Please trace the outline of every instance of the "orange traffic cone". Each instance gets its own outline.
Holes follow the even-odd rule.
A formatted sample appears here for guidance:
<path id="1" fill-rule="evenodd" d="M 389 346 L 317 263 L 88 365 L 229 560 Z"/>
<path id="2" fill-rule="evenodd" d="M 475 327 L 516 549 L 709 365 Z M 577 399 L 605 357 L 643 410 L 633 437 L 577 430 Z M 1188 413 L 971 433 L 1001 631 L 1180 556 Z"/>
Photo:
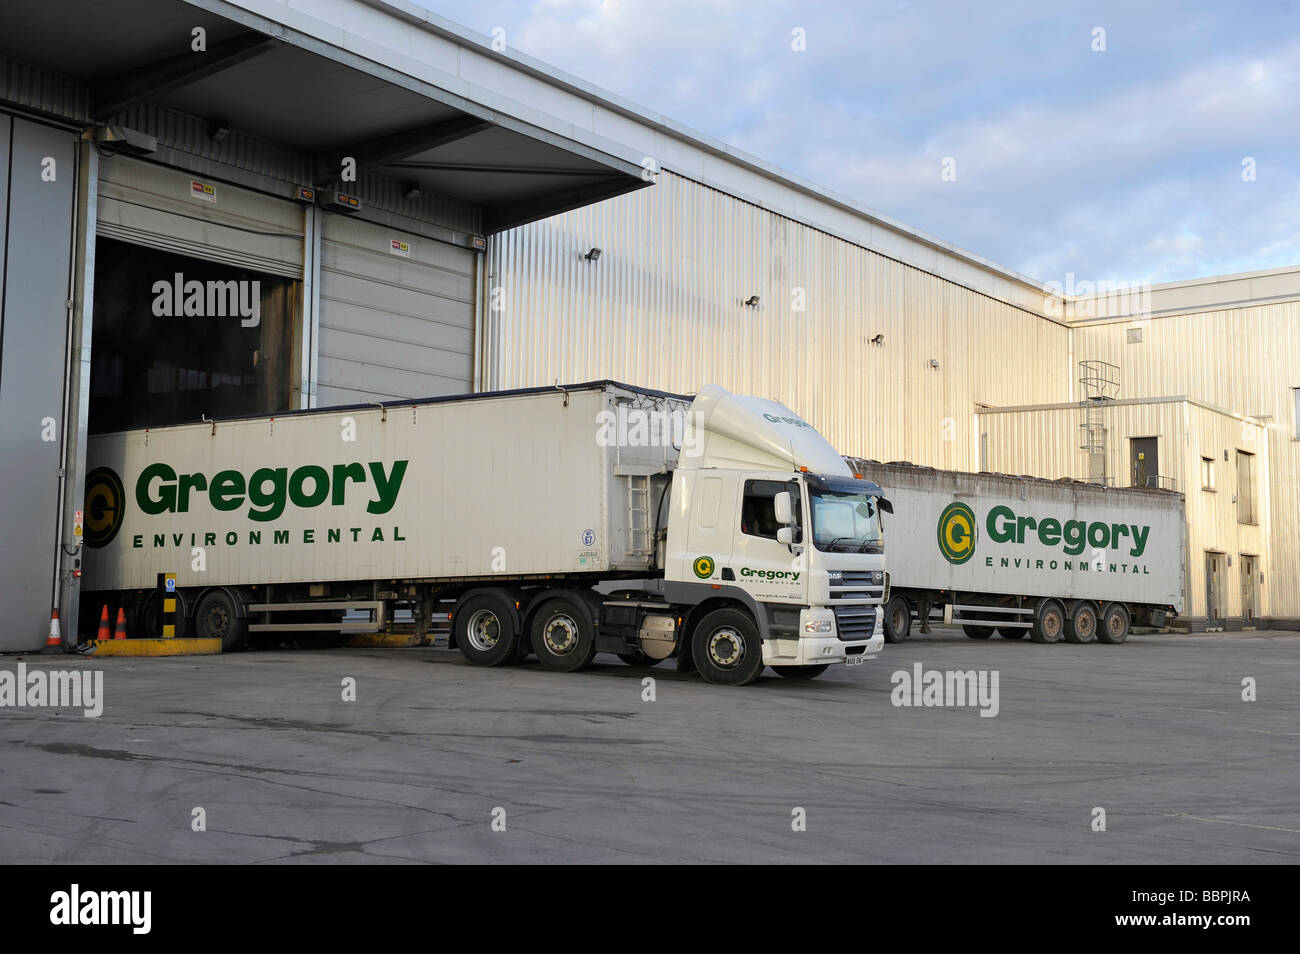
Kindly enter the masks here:
<path id="1" fill-rule="evenodd" d="M 125 629 L 125 614 L 123 608 L 119 608 L 117 616 L 113 639 L 127 639 Z"/>
<path id="2" fill-rule="evenodd" d="M 59 615 L 57 608 L 52 611 L 48 637 L 44 650 L 47 653 L 55 653 L 62 652 L 62 645 Z"/>
<path id="3" fill-rule="evenodd" d="M 96 637 L 96 641 L 105 641 L 111 638 L 109 629 L 108 610 L 106 604 L 102 607 L 98 629 Z"/>

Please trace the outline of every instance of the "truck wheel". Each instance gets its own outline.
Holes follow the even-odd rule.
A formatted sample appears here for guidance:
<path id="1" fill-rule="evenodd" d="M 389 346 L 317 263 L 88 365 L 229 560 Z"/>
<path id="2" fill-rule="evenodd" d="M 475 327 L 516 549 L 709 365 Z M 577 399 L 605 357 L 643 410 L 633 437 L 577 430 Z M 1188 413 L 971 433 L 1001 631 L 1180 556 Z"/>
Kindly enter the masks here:
<path id="1" fill-rule="evenodd" d="M 724 685 L 745 685 L 757 679 L 764 667 L 761 642 L 755 625 L 747 613 L 735 609 L 725 608 L 708 613 L 697 625 L 692 637 L 692 656 L 697 669 L 707 682 Z"/>
<path id="2" fill-rule="evenodd" d="M 1058 599 L 1044 599 L 1038 605 L 1037 610 L 1030 633 L 1030 638 L 1037 643 L 1057 643 L 1063 638 L 1065 627 L 1065 612 L 1064 607 Z"/>
<path id="3" fill-rule="evenodd" d="M 518 643 L 513 614 L 497 599 L 488 595 L 479 595 L 469 599 L 456 611 L 454 621 L 458 648 L 471 664 L 486 666 L 496 666 L 513 658 Z"/>
<path id="4" fill-rule="evenodd" d="M 194 615 L 195 633 L 201 637 L 222 639 L 222 652 L 232 652 L 244 648 L 248 639 L 247 620 L 239 617 L 237 604 L 225 590 L 211 590 L 200 599 Z"/>
<path id="5" fill-rule="evenodd" d="M 572 672 L 588 667 L 595 654 L 595 635 L 589 611 L 566 598 L 554 598 L 546 601 L 537 611 L 533 619 L 531 635 L 532 649 L 544 667 L 555 671 Z"/>
<path id="6" fill-rule="evenodd" d="M 1083 644 L 1092 642 L 1097 638 L 1098 622 L 1098 611 L 1095 603 L 1087 600 L 1082 600 L 1075 603 L 1068 614 L 1064 633 L 1066 641 L 1075 644 Z"/>
<path id="7" fill-rule="evenodd" d="M 773 671 L 778 675 L 788 679 L 805 680 L 811 680 L 821 675 L 829 669 L 829 664 L 820 664 L 804 666 L 772 666 Z"/>
<path id="8" fill-rule="evenodd" d="M 964 624 L 962 628 L 964 633 L 969 637 L 973 639 L 987 639 L 991 637 L 994 631 L 993 627 L 980 626 L 968 624 Z"/>
<path id="9" fill-rule="evenodd" d="M 910 606 L 904 598 L 896 595 L 891 598 L 884 608 L 883 628 L 885 641 L 889 643 L 901 643 L 909 637 L 912 620 Z"/>
<path id="10" fill-rule="evenodd" d="M 1129 633 L 1131 622 L 1130 614 L 1126 606 L 1121 603 L 1111 603 L 1106 608 L 1097 635 L 1100 642 L 1107 644 L 1119 644 L 1125 642 Z"/>
<path id="11" fill-rule="evenodd" d="M 1027 630 L 1020 628 L 1009 628 L 999 627 L 997 631 L 1000 636 L 1005 639 L 1014 640 L 1022 639 L 1026 635 Z"/>

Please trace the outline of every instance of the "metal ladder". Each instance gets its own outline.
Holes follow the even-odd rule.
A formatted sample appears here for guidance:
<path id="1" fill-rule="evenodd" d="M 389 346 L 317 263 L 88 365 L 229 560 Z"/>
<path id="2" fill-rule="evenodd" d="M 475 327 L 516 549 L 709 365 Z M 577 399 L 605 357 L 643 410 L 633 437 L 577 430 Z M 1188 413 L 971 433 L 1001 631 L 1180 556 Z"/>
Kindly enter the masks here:
<path id="1" fill-rule="evenodd" d="M 628 475 L 628 520 L 629 554 L 649 558 L 653 553 L 654 545 L 651 509 L 652 484 L 650 475 Z"/>

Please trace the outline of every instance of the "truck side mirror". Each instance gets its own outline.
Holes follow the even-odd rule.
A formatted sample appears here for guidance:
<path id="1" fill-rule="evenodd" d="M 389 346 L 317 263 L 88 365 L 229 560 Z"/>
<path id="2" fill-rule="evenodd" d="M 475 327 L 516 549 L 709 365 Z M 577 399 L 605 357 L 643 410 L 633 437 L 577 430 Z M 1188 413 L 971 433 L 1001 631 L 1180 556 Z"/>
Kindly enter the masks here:
<path id="1" fill-rule="evenodd" d="M 787 527 L 795 522 L 793 512 L 792 499 L 789 491 L 781 491 L 774 496 L 774 508 L 776 521 L 780 524 Z"/>
<path id="2" fill-rule="evenodd" d="M 882 496 L 878 498 L 878 509 L 883 512 L 894 514 L 894 509 L 890 500 Z"/>
<path id="3" fill-rule="evenodd" d="M 776 538 L 779 543 L 790 546 L 794 543 L 794 531 L 792 527 L 788 526 L 783 526 L 777 530 Z"/>

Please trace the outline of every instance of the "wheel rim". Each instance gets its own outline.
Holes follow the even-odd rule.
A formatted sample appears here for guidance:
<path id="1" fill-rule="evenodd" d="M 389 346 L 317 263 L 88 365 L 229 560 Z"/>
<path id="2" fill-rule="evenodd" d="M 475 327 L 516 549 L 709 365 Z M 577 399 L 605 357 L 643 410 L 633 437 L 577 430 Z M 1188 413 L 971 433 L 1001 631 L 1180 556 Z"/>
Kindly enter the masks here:
<path id="1" fill-rule="evenodd" d="M 1095 634 L 1096 626 L 1096 618 L 1094 613 L 1090 610 L 1085 610 L 1077 615 L 1075 621 L 1075 630 L 1077 635 L 1081 638 L 1088 638 Z"/>
<path id="2" fill-rule="evenodd" d="M 558 656 L 565 655 L 575 650 L 579 640 L 579 630 L 577 622 L 568 615 L 560 614 L 553 617 L 547 621 L 543 634 L 543 641 L 550 652 Z"/>
<path id="3" fill-rule="evenodd" d="M 204 624 L 208 634 L 214 637 L 225 637 L 229 623 L 229 617 L 224 608 L 218 605 L 209 608 L 204 617 Z"/>
<path id="4" fill-rule="evenodd" d="M 891 615 L 890 620 L 891 627 L 895 633 L 901 632 L 906 620 L 905 612 L 901 609 L 896 608 Z"/>
<path id="5" fill-rule="evenodd" d="M 1112 637 L 1117 638 L 1123 634 L 1124 628 L 1123 614 L 1118 612 L 1110 613 L 1107 619 L 1107 626 L 1109 633 Z"/>
<path id="6" fill-rule="evenodd" d="M 710 636 L 708 642 L 708 653 L 710 661 L 716 666 L 723 669 L 730 669 L 738 665 L 744 655 L 745 645 L 743 638 L 733 627 L 723 627 L 713 632 Z"/>
<path id="7" fill-rule="evenodd" d="M 1041 628 L 1045 636 L 1049 637 L 1054 637 L 1061 633 L 1062 627 L 1062 618 L 1054 609 L 1042 615 Z"/>
<path id="8" fill-rule="evenodd" d="M 481 652 L 487 652 L 496 646 L 500 637 L 500 620 L 493 611 L 486 609 L 480 609 L 471 615 L 467 625 L 467 638 L 474 649 Z"/>

